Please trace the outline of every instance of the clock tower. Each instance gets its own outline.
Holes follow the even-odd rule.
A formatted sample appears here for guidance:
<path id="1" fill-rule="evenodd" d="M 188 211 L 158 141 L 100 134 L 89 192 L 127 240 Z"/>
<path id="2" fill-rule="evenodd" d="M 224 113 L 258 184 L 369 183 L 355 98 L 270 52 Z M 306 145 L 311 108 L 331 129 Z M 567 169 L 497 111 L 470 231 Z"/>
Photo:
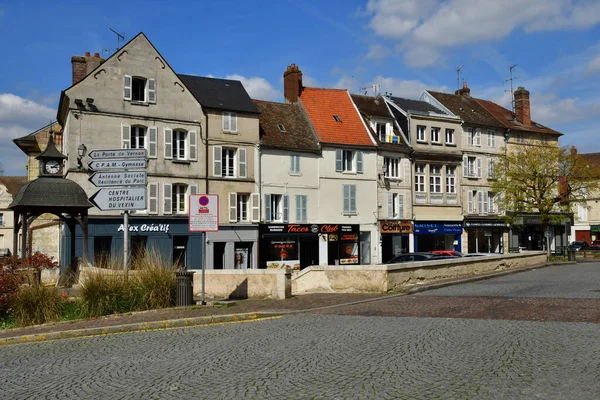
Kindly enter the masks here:
<path id="1" fill-rule="evenodd" d="M 58 151 L 55 145 L 52 132 L 50 133 L 49 140 L 46 149 L 39 155 L 35 158 L 39 161 L 39 177 L 63 177 L 63 168 L 64 160 L 68 157 Z"/>

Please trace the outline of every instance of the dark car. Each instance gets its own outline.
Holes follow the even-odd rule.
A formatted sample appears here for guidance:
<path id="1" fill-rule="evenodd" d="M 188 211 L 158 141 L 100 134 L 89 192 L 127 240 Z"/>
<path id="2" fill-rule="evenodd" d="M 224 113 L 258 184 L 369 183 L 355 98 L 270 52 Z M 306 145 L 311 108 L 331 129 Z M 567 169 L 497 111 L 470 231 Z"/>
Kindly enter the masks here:
<path id="1" fill-rule="evenodd" d="M 575 241 L 568 245 L 568 249 L 578 251 L 587 249 L 589 246 L 587 242 L 583 241 Z"/>
<path id="2" fill-rule="evenodd" d="M 464 255 L 460 252 L 453 250 L 433 250 L 435 251 L 430 251 L 431 254 L 439 255 L 440 256 L 459 257 L 463 257 Z"/>
<path id="3" fill-rule="evenodd" d="M 420 252 L 415 253 L 407 253 L 398 255 L 392 259 L 385 263 L 387 264 L 391 264 L 408 262 L 419 261 L 424 261 L 438 259 L 443 258 L 439 256 L 431 253 Z"/>

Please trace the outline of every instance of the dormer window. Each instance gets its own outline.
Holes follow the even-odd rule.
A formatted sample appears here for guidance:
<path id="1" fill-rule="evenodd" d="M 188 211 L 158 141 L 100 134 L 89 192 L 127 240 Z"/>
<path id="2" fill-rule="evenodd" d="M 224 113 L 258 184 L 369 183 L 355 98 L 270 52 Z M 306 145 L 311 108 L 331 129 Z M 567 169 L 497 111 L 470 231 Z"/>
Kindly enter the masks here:
<path id="1" fill-rule="evenodd" d="M 237 122 L 237 113 L 233 112 L 223 112 L 223 125 L 222 127 L 224 132 L 234 133 L 238 131 Z"/>
<path id="2" fill-rule="evenodd" d="M 283 124 L 277 124 L 277 126 L 280 132 L 285 133 L 286 131 L 286 130 Z"/>
<path id="3" fill-rule="evenodd" d="M 339 116 L 334 114 L 333 117 L 336 122 L 340 123 L 342 122 Z"/>
<path id="4" fill-rule="evenodd" d="M 133 77 L 132 80 L 132 101 L 145 102 L 146 100 L 146 86 L 147 80 L 143 78 Z"/>
<path id="5" fill-rule="evenodd" d="M 137 76 L 123 75 L 123 96 L 124 100 L 128 100 L 134 103 L 156 103 L 156 84 L 155 80 Z"/>

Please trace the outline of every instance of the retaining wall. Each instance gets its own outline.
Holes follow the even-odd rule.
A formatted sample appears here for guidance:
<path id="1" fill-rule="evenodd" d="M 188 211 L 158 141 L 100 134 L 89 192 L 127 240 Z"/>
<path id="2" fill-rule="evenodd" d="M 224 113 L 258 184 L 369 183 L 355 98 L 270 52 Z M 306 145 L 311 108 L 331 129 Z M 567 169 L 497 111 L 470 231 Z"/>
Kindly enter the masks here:
<path id="1" fill-rule="evenodd" d="M 207 298 L 224 299 L 263 299 L 267 298 L 278 299 L 283 299 L 290 298 L 292 294 L 291 285 L 291 272 L 283 270 L 273 269 L 248 269 L 244 270 L 205 270 L 205 295 Z M 198 270 L 194 275 L 194 280 L 193 289 L 196 296 L 201 296 L 202 273 Z"/>

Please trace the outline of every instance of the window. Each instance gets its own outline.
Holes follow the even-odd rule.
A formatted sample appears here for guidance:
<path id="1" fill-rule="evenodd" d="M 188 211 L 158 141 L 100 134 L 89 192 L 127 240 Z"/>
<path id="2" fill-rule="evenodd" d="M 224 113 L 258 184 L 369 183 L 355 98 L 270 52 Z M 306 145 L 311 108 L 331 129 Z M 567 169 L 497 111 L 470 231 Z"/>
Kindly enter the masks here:
<path id="1" fill-rule="evenodd" d="M 173 130 L 173 139 L 172 154 L 174 160 L 186 160 L 186 146 L 187 132 L 182 130 Z"/>
<path id="2" fill-rule="evenodd" d="M 578 205 L 578 220 L 583 222 L 587 222 L 588 218 L 588 210 L 586 206 L 584 205 Z"/>
<path id="3" fill-rule="evenodd" d="M 172 184 L 172 213 L 186 213 L 187 188 L 187 185 L 183 184 Z"/>
<path id="4" fill-rule="evenodd" d="M 299 223 L 305 223 L 308 221 L 307 216 L 307 196 L 305 195 L 296 195 L 296 222 Z"/>
<path id="5" fill-rule="evenodd" d="M 495 204 L 495 197 L 494 193 L 487 192 L 488 212 L 491 213 L 495 213 L 497 212 Z"/>
<path id="6" fill-rule="evenodd" d="M 363 151 L 354 151 L 348 150 L 336 149 L 335 153 L 336 161 L 336 172 L 355 172 L 359 174 L 363 173 Z"/>
<path id="7" fill-rule="evenodd" d="M 222 148 L 222 177 L 236 177 L 236 149 L 230 148 Z"/>
<path id="8" fill-rule="evenodd" d="M 456 168 L 454 167 L 447 166 L 446 169 L 446 193 L 456 193 L 456 179 L 455 172 Z"/>
<path id="9" fill-rule="evenodd" d="M 454 129 L 446 129 L 446 144 L 454 144 Z"/>
<path id="10" fill-rule="evenodd" d="M 430 192 L 433 193 L 440 193 L 442 192 L 441 185 L 441 166 L 432 165 L 431 167 L 430 165 Z"/>
<path id="11" fill-rule="evenodd" d="M 431 141 L 434 143 L 440 143 L 440 128 L 436 127 L 432 127 L 431 130 Z"/>
<path id="12" fill-rule="evenodd" d="M 395 219 L 400 218 L 400 219 L 404 218 L 404 199 L 403 195 L 396 193 L 388 193 L 388 218 L 393 218 Z"/>
<path id="13" fill-rule="evenodd" d="M 463 161 L 463 167 L 464 169 L 463 174 L 465 177 L 474 178 L 481 177 L 481 159 L 477 157 L 464 156 Z"/>
<path id="14" fill-rule="evenodd" d="M 124 100 L 128 100 L 137 103 L 156 103 L 156 83 L 154 79 L 148 79 L 141 77 L 133 77 L 129 75 L 123 75 L 123 96 Z"/>
<path id="15" fill-rule="evenodd" d="M 112 243 L 112 236 L 94 236 L 94 262 L 96 266 L 106 265 L 110 265 L 110 259 Z"/>
<path id="16" fill-rule="evenodd" d="M 249 204 L 250 194 L 246 193 L 237 193 L 237 216 L 236 220 L 240 222 L 249 222 Z"/>
<path id="17" fill-rule="evenodd" d="M 356 185 L 343 185 L 343 210 L 344 214 L 356 214 Z"/>
<path id="18" fill-rule="evenodd" d="M 265 197 L 265 208 L 266 222 L 284 222 L 284 223 L 288 221 L 288 195 L 272 194 L 266 194 Z"/>
<path id="19" fill-rule="evenodd" d="M 130 148 L 135 149 L 144 149 L 146 145 L 146 128 L 139 126 L 131 126 L 130 144 Z"/>
<path id="20" fill-rule="evenodd" d="M 472 128 L 467 128 L 467 144 L 473 146 L 481 146 L 481 128 L 476 128 L 475 130 Z"/>
<path id="21" fill-rule="evenodd" d="M 523 142 L 523 138 L 522 134 L 517 134 L 516 137 L 516 141 L 517 143 L 521 143 Z"/>
<path id="22" fill-rule="evenodd" d="M 298 155 L 291 155 L 291 159 L 290 174 L 297 175 L 301 174 L 300 173 L 300 156 Z"/>
<path id="23" fill-rule="evenodd" d="M 236 178 L 247 178 L 246 148 L 231 148 L 229 147 L 213 146 L 213 176 L 219 177 Z"/>
<path id="24" fill-rule="evenodd" d="M 223 131 L 226 132 L 236 132 L 238 131 L 237 124 L 237 113 L 231 112 L 223 112 Z"/>
<path id="25" fill-rule="evenodd" d="M 493 130 L 488 129 L 487 132 L 487 146 L 490 147 L 495 147 L 495 131 Z"/>
<path id="26" fill-rule="evenodd" d="M 0 213 L 0 226 L 4 226 L 4 217 L 3 213 Z"/>
<path id="27" fill-rule="evenodd" d="M 342 122 L 339 116 L 337 115 L 333 115 L 334 120 L 339 123 L 341 123 Z"/>
<path id="28" fill-rule="evenodd" d="M 385 170 L 384 176 L 387 178 L 397 179 L 400 178 L 400 159 L 398 158 L 385 157 L 384 160 L 384 172 Z"/>
<path id="29" fill-rule="evenodd" d="M 488 171 L 487 177 L 491 179 L 495 178 L 495 170 L 496 166 L 495 159 L 491 158 L 489 159 L 488 160 Z"/>
<path id="30" fill-rule="evenodd" d="M 426 192 L 425 185 L 425 166 L 423 165 L 415 165 L 415 191 L 418 192 L 422 192 L 422 193 Z"/>
<path id="31" fill-rule="evenodd" d="M 542 136 L 542 142 L 543 144 L 547 144 L 548 140 L 547 136 Z"/>
<path id="32" fill-rule="evenodd" d="M 378 136 L 380 141 L 385 142 L 386 142 L 386 124 L 384 123 L 377 123 L 376 126 L 376 130 L 377 136 Z"/>
<path id="33" fill-rule="evenodd" d="M 354 170 L 353 166 L 354 152 L 352 151 L 347 150 L 343 150 L 342 153 L 343 172 L 351 172 Z"/>
<path id="34" fill-rule="evenodd" d="M 277 124 L 278 128 L 280 132 L 285 133 L 286 131 L 286 130 L 283 124 Z"/>
<path id="35" fill-rule="evenodd" d="M 474 203 L 476 198 L 477 192 L 478 191 L 474 191 L 470 190 L 466 193 L 468 194 L 468 212 L 469 214 L 473 214 L 475 211 L 475 205 Z"/>
<path id="36" fill-rule="evenodd" d="M 146 79 L 138 77 L 132 77 L 132 94 L 131 101 L 146 102 Z"/>
<path id="37" fill-rule="evenodd" d="M 426 127 L 424 126 L 418 125 L 417 128 L 416 140 L 419 142 L 424 142 L 426 141 L 425 137 L 425 133 Z"/>
<path id="38" fill-rule="evenodd" d="M 260 217 L 260 212 L 259 195 L 256 193 L 243 193 L 229 192 L 229 222 L 233 223 L 238 222 L 258 222 Z"/>

